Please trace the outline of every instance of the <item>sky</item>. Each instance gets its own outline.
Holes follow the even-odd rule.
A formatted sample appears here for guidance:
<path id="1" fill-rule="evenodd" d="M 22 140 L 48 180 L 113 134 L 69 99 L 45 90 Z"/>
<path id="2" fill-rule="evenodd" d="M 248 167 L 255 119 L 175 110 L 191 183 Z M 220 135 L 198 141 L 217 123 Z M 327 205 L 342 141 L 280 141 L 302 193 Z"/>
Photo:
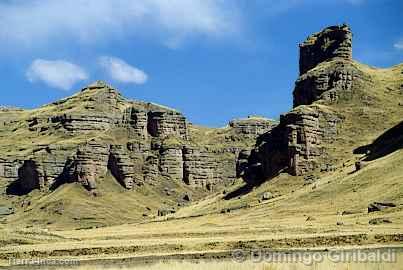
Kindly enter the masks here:
<path id="1" fill-rule="evenodd" d="M 353 59 L 376 67 L 387 67 L 403 62 L 403 1 L 395 0 L 154 0 L 0 0 L 0 105 L 28 108 L 34 108 L 73 94 L 96 80 L 104 80 L 117 89 L 127 98 L 149 101 L 179 109 L 191 123 L 216 127 L 225 126 L 230 119 L 258 115 L 276 119 L 292 107 L 292 91 L 298 75 L 298 45 L 309 35 L 331 25 L 348 23 L 353 31 Z"/>

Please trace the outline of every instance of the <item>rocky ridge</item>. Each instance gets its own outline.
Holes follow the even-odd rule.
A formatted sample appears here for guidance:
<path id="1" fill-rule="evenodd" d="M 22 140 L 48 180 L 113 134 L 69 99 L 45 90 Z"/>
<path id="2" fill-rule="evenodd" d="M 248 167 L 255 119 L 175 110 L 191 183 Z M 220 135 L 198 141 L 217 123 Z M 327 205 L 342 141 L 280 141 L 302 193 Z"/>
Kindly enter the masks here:
<path id="1" fill-rule="evenodd" d="M 383 106 L 378 106 L 376 96 L 372 95 L 370 89 L 376 88 L 369 72 L 363 72 L 364 68 L 352 60 L 352 33 L 346 24 L 338 26 L 332 26 L 310 36 L 300 46 L 300 75 L 296 81 L 293 93 L 294 109 L 280 117 L 280 124 L 258 138 L 256 146 L 248 157 L 243 157 L 243 172 L 239 173 L 245 176 L 246 181 L 255 183 L 284 172 L 294 175 L 303 175 L 318 171 L 327 172 L 335 170 L 343 158 L 336 150 L 336 145 L 344 140 L 348 132 L 352 133 L 354 140 L 350 145 L 340 145 L 339 149 L 345 149 L 359 142 L 361 138 L 354 133 L 354 128 L 349 129 L 342 127 L 349 125 L 357 115 L 362 115 L 364 111 L 378 110 L 383 112 Z M 374 122 L 380 121 L 376 115 L 365 115 Z M 353 148 L 345 153 L 352 152 Z M 352 114 L 350 110 L 356 110 Z"/>
<path id="2" fill-rule="evenodd" d="M 116 180 L 127 189 L 132 189 L 145 184 L 155 185 L 158 181 L 175 181 L 181 184 L 204 190 L 212 190 L 216 187 L 228 185 L 235 179 L 236 160 L 239 147 L 232 147 L 230 138 L 223 138 L 223 143 L 212 147 L 204 144 L 191 136 L 190 124 L 180 112 L 169 108 L 151 103 L 127 100 L 118 92 L 110 86 L 102 82 L 96 82 L 72 97 L 53 103 L 32 111 L 19 111 L 2 110 L 0 117 L 2 124 L 7 127 L 0 134 L 4 139 L 12 133 L 21 138 L 21 147 L 7 145 L 7 141 L 0 146 L 3 150 L 0 159 L 0 177 L 13 184 L 18 193 L 28 193 L 32 190 L 50 191 L 66 183 L 78 182 L 88 189 L 95 191 L 99 182 L 109 170 Z M 242 143 L 243 138 L 254 139 L 275 124 L 270 121 L 260 118 L 233 125 L 224 129 L 224 134 L 235 134 L 241 142 L 242 148 L 248 147 L 248 143 Z"/>
<path id="3" fill-rule="evenodd" d="M 400 104 L 403 68 L 401 64 L 390 69 L 380 70 L 352 61 L 352 33 L 347 25 L 329 27 L 309 37 L 300 47 L 300 74 L 295 83 L 293 94 L 293 110 L 280 116 L 279 122 L 254 116 L 243 119 L 233 119 L 225 128 L 209 128 L 197 126 L 188 122 L 181 112 L 159 105 L 136 100 L 127 100 L 114 88 L 102 82 L 97 82 L 86 87 L 73 96 L 33 110 L 25 110 L 14 108 L 0 108 L 0 186 L 3 197 L 14 199 L 17 213 L 38 209 L 54 207 L 58 216 L 60 205 L 72 213 L 62 215 L 70 222 L 79 221 L 96 212 L 94 221 L 109 215 L 124 218 L 129 215 L 119 215 L 115 213 L 115 201 L 122 202 L 119 209 L 128 210 L 141 218 L 152 216 L 151 210 L 161 216 L 174 213 L 177 208 L 204 197 L 212 192 L 231 198 L 232 185 L 240 178 L 255 186 L 282 173 L 304 177 L 307 183 L 314 182 L 324 174 L 331 173 L 351 164 L 360 164 L 360 168 L 382 153 L 392 151 L 401 145 L 400 141 L 393 147 L 385 147 L 383 142 L 361 148 L 387 129 L 397 126 L 380 141 L 395 142 L 401 126 L 402 113 Z M 32 206 L 24 200 L 37 195 L 45 199 Z M 67 204 L 73 191 L 78 203 Z M 365 159 L 355 157 L 352 152 L 366 155 Z M 84 210 L 87 204 L 91 205 L 86 213 Z M 110 206 L 108 214 L 102 212 Z M 88 196 L 94 194 L 96 199 Z"/>

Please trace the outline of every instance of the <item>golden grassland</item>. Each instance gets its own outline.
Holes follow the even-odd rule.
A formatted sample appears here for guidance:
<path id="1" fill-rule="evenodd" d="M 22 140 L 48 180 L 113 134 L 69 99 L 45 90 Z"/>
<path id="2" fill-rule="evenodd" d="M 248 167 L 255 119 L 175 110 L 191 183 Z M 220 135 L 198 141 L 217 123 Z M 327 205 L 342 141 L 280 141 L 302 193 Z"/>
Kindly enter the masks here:
<path id="1" fill-rule="evenodd" d="M 199 270 L 203 269 L 226 270 L 307 270 L 311 269 L 322 270 L 395 270 L 399 268 L 403 262 L 403 256 L 399 256 L 396 263 L 391 263 L 387 262 L 383 263 L 368 263 L 356 262 L 336 263 L 328 259 L 324 259 L 324 261 L 311 264 L 297 263 L 257 263 L 250 261 L 239 263 L 231 261 L 200 261 L 196 262 L 180 261 L 159 262 L 154 264 L 130 266 L 84 266 L 70 269 L 79 270 L 130 270 L 134 269 L 143 270 L 166 270 L 170 269 L 181 270 Z"/>
<path id="2" fill-rule="evenodd" d="M 354 162 L 364 156 L 351 153 L 356 148 L 370 143 L 388 129 L 403 120 L 402 96 L 397 90 L 403 82 L 401 72 L 403 64 L 387 69 L 376 69 L 357 63 L 353 64 L 371 76 L 373 85 L 364 91 L 372 98 L 370 106 L 355 104 L 339 104 L 333 107 L 317 104 L 324 110 L 333 110 L 345 116 L 341 128 L 340 138 L 328 147 L 334 148 L 333 153 L 339 160 L 336 171 L 321 173 L 318 181 L 308 184 L 300 177 L 281 174 L 245 193 L 226 201 L 223 193 L 212 193 L 205 197 L 195 198 L 193 203 L 181 208 L 174 214 L 164 217 L 156 217 L 156 210 L 166 198 L 160 196 L 157 189 L 145 186 L 136 191 L 126 191 L 110 177 L 106 177 L 100 184 L 101 197 L 91 197 L 78 184 L 66 184 L 49 194 L 40 194 L 38 190 L 31 193 L 24 199 L 32 200 L 33 206 L 10 217 L 0 225 L 0 264 L 7 265 L 9 258 L 77 258 L 81 260 L 96 260 L 108 258 L 119 259 L 144 256 L 157 257 L 186 254 L 195 258 L 203 258 L 204 254 L 242 249 L 266 248 L 273 249 L 319 249 L 349 247 L 366 247 L 401 246 L 403 241 L 403 148 L 372 161 L 363 169 L 355 171 Z M 299 264 L 293 265 L 238 264 L 228 261 L 202 261 L 198 263 L 172 261 L 165 263 L 143 265 L 141 269 L 311 269 Z M 14 139 L 21 139 L 22 153 L 29 152 L 28 145 L 60 141 L 59 137 L 35 137 L 35 133 L 27 136 L 16 123 L 6 128 L 9 133 L 15 128 L 15 137 L 4 136 L 3 148 L 8 151 Z M 231 136 L 226 129 L 213 129 L 190 126 L 195 141 L 210 145 L 214 142 L 225 143 L 224 136 Z M 334 265 L 328 261 L 313 269 L 396 269 L 389 265 Z M 393 201 L 397 206 L 384 211 L 367 213 L 367 205 L 375 201 Z M 391 222 L 373 225 L 368 222 L 376 217 L 386 219 Z M 269 190 L 275 197 L 262 202 L 262 194 Z M 242 187 L 243 183 L 240 179 L 227 193 Z M 63 215 L 54 214 L 61 203 L 65 209 Z M 54 109 L 54 104 L 39 109 L 48 113 Z M 82 266 L 79 270 L 94 269 L 95 266 Z M 86 138 L 71 138 L 73 144 Z M 8 197 L 0 197 L 0 201 L 13 199 Z M 172 139 L 166 143 L 176 144 L 176 140 Z M 139 218 L 143 213 L 147 213 L 147 217 Z M 144 209 L 147 204 L 152 211 Z M 72 105 L 67 101 L 64 106 Z"/>
<path id="3" fill-rule="evenodd" d="M 304 185 L 297 178 L 283 175 L 257 188 L 240 199 L 226 201 L 218 197 L 212 197 L 184 208 L 170 217 L 158 218 L 148 222 L 127 224 L 90 229 L 70 230 L 59 228 L 26 228 L 15 225 L 2 225 L 0 257 L 3 264 L 7 264 L 7 259 L 14 257 L 24 258 L 37 257 L 93 259 L 106 258 L 127 258 L 135 256 L 162 256 L 175 254 L 223 252 L 235 249 L 271 248 L 276 249 L 302 248 L 359 247 L 378 247 L 392 245 L 400 246 L 403 238 L 403 197 L 402 174 L 403 150 L 399 150 L 389 155 L 374 161 L 362 170 L 352 173 L 353 168 L 348 168 L 343 172 L 330 174 L 314 184 Z M 394 201 L 399 206 L 382 212 L 367 213 L 367 206 L 371 201 Z M 257 202 L 258 194 L 269 189 L 278 195 L 274 199 L 261 203 Z M 236 210 L 224 214 L 220 213 L 220 209 L 241 205 L 248 201 L 249 207 Z M 387 218 L 393 223 L 370 225 L 369 220 L 378 217 Z M 341 213 L 348 210 L 347 215 Z"/>

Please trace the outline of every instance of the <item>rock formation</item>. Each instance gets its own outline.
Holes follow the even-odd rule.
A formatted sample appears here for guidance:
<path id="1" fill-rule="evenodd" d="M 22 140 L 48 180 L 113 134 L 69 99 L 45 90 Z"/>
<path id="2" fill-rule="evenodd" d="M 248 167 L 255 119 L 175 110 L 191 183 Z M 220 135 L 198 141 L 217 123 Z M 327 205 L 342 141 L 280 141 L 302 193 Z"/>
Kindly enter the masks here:
<path id="1" fill-rule="evenodd" d="M 329 27 L 309 37 L 300 47 L 300 75 L 296 81 L 293 93 L 293 109 L 280 117 L 279 122 L 259 117 L 232 120 L 226 128 L 210 129 L 193 125 L 178 111 L 157 104 L 125 99 L 117 90 L 102 82 L 97 82 L 83 89 L 75 95 L 34 110 L 25 110 L 0 107 L 0 180 L 9 183 L 16 183 L 21 192 L 26 193 L 36 189 L 47 192 L 67 183 L 78 182 L 89 190 L 96 190 L 109 173 L 124 189 L 149 188 L 160 194 L 164 187 L 181 186 L 186 191 L 190 190 L 203 192 L 219 189 L 231 184 L 238 177 L 243 177 L 249 184 L 263 181 L 282 172 L 294 175 L 313 175 L 314 171 L 330 172 L 335 170 L 342 154 L 334 152 L 334 144 L 347 142 L 352 145 L 360 139 L 360 130 L 353 128 L 341 138 L 342 125 L 352 125 L 356 113 L 364 115 L 367 108 L 376 104 L 378 97 L 367 92 L 367 88 L 375 88 L 370 73 L 352 60 L 352 33 L 347 25 Z"/>
<path id="2" fill-rule="evenodd" d="M 238 174 L 244 175 L 247 181 L 261 181 L 284 171 L 294 175 L 303 175 L 316 170 L 329 171 L 334 170 L 336 158 L 332 154 L 331 145 L 337 138 L 340 126 L 345 118 L 333 105 L 353 103 L 353 99 L 359 99 L 362 104 L 366 97 L 362 89 L 371 84 L 371 78 L 359 69 L 352 59 L 352 33 L 347 25 L 329 27 L 309 37 L 304 43 L 300 44 L 300 75 L 296 82 L 293 94 L 294 100 L 294 109 L 280 117 L 280 124 L 259 137 L 255 148 L 247 159 L 243 153 L 238 164 L 239 169 Z"/>
<path id="3" fill-rule="evenodd" d="M 157 104 L 128 100 L 121 96 L 119 92 L 103 82 L 97 82 L 83 89 L 76 95 L 31 111 L 12 109 L 1 109 L 0 114 L 0 121 L 10 129 L 4 129 L 0 135 L 5 137 L 17 131 L 21 134 L 22 145 L 20 149 L 15 145 L 0 144 L 6 154 L 0 154 L 0 177 L 11 183 L 15 181 L 22 192 L 27 193 L 34 189 L 39 189 L 45 192 L 65 183 L 78 182 L 89 190 L 95 190 L 109 171 L 120 185 L 127 189 L 132 189 L 145 184 L 154 185 L 171 181 L 197 189 L 208 190 L 231 183 L 236 176 L 236 163 L 238 148 L 231 145 L 232 141 L 225 138 L 236 135 L 242 148 L 251 147 L 248 143 L 273 126 L 273 122 L 262 118 L 233 121 L 231 126 L 216 132 L 223 144 L 213 145 L 202 143 L 207 137 L 202 134 L 201 141 L 190 134 L 189 124 L 186 119 L 180 112 Z"/>
<path id="4" fill-rule="evenodd" d="M 301 75 L 313 68 L 320 63 L 327 61 L 333 58 L 339 58 L 347 60 L 352 60 L 352 34 L 350 28 L 345 24 L 338 26 L 331 26 L 324 29 L 322 31 L 309 36 L 303 43 L 299 45 L 300 51 L 299 67 Z"/>
<path id="5" fill-rule="evenodd" d="M 237 134 L 241 134 L 245 136 L 252 137 L 252 138 L 260 135 L 270 130 L 278 124 L 276 121 L 260 117 L 252 116 L 247 117 L 249 118 L 241 119 L 235 119 L 229 122 L 229 126 L 234 129 Z"/>

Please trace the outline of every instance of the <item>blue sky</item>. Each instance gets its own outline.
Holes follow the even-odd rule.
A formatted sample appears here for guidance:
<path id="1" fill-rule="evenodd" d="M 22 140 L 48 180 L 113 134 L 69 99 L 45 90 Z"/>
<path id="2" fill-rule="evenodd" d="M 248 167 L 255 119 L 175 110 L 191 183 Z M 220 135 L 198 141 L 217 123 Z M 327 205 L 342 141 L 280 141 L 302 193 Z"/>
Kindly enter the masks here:
<path id="1" fill-rule="evenodd" d="M 155 102 L 178 109 L 184 113 L 191 122 L 211 126 L 224 126 L 231 118 L 244 117 L 252 114 L 275 118 L 291 109 L 293 85 L 298 73 L 298 43 L 303 41 L 308 35 L 330 25 L 348 23 L 353 31 L 353 57 L 361 62 L 380 67 L 386 67 L 403 62 L 403 1 L 395 0 L 228 0 L 0 0 L 0 104 L 28 108 L 33 108 L 70 95 L 95 80 L 105 80 L 118 89 L 127 97 Z"/>

